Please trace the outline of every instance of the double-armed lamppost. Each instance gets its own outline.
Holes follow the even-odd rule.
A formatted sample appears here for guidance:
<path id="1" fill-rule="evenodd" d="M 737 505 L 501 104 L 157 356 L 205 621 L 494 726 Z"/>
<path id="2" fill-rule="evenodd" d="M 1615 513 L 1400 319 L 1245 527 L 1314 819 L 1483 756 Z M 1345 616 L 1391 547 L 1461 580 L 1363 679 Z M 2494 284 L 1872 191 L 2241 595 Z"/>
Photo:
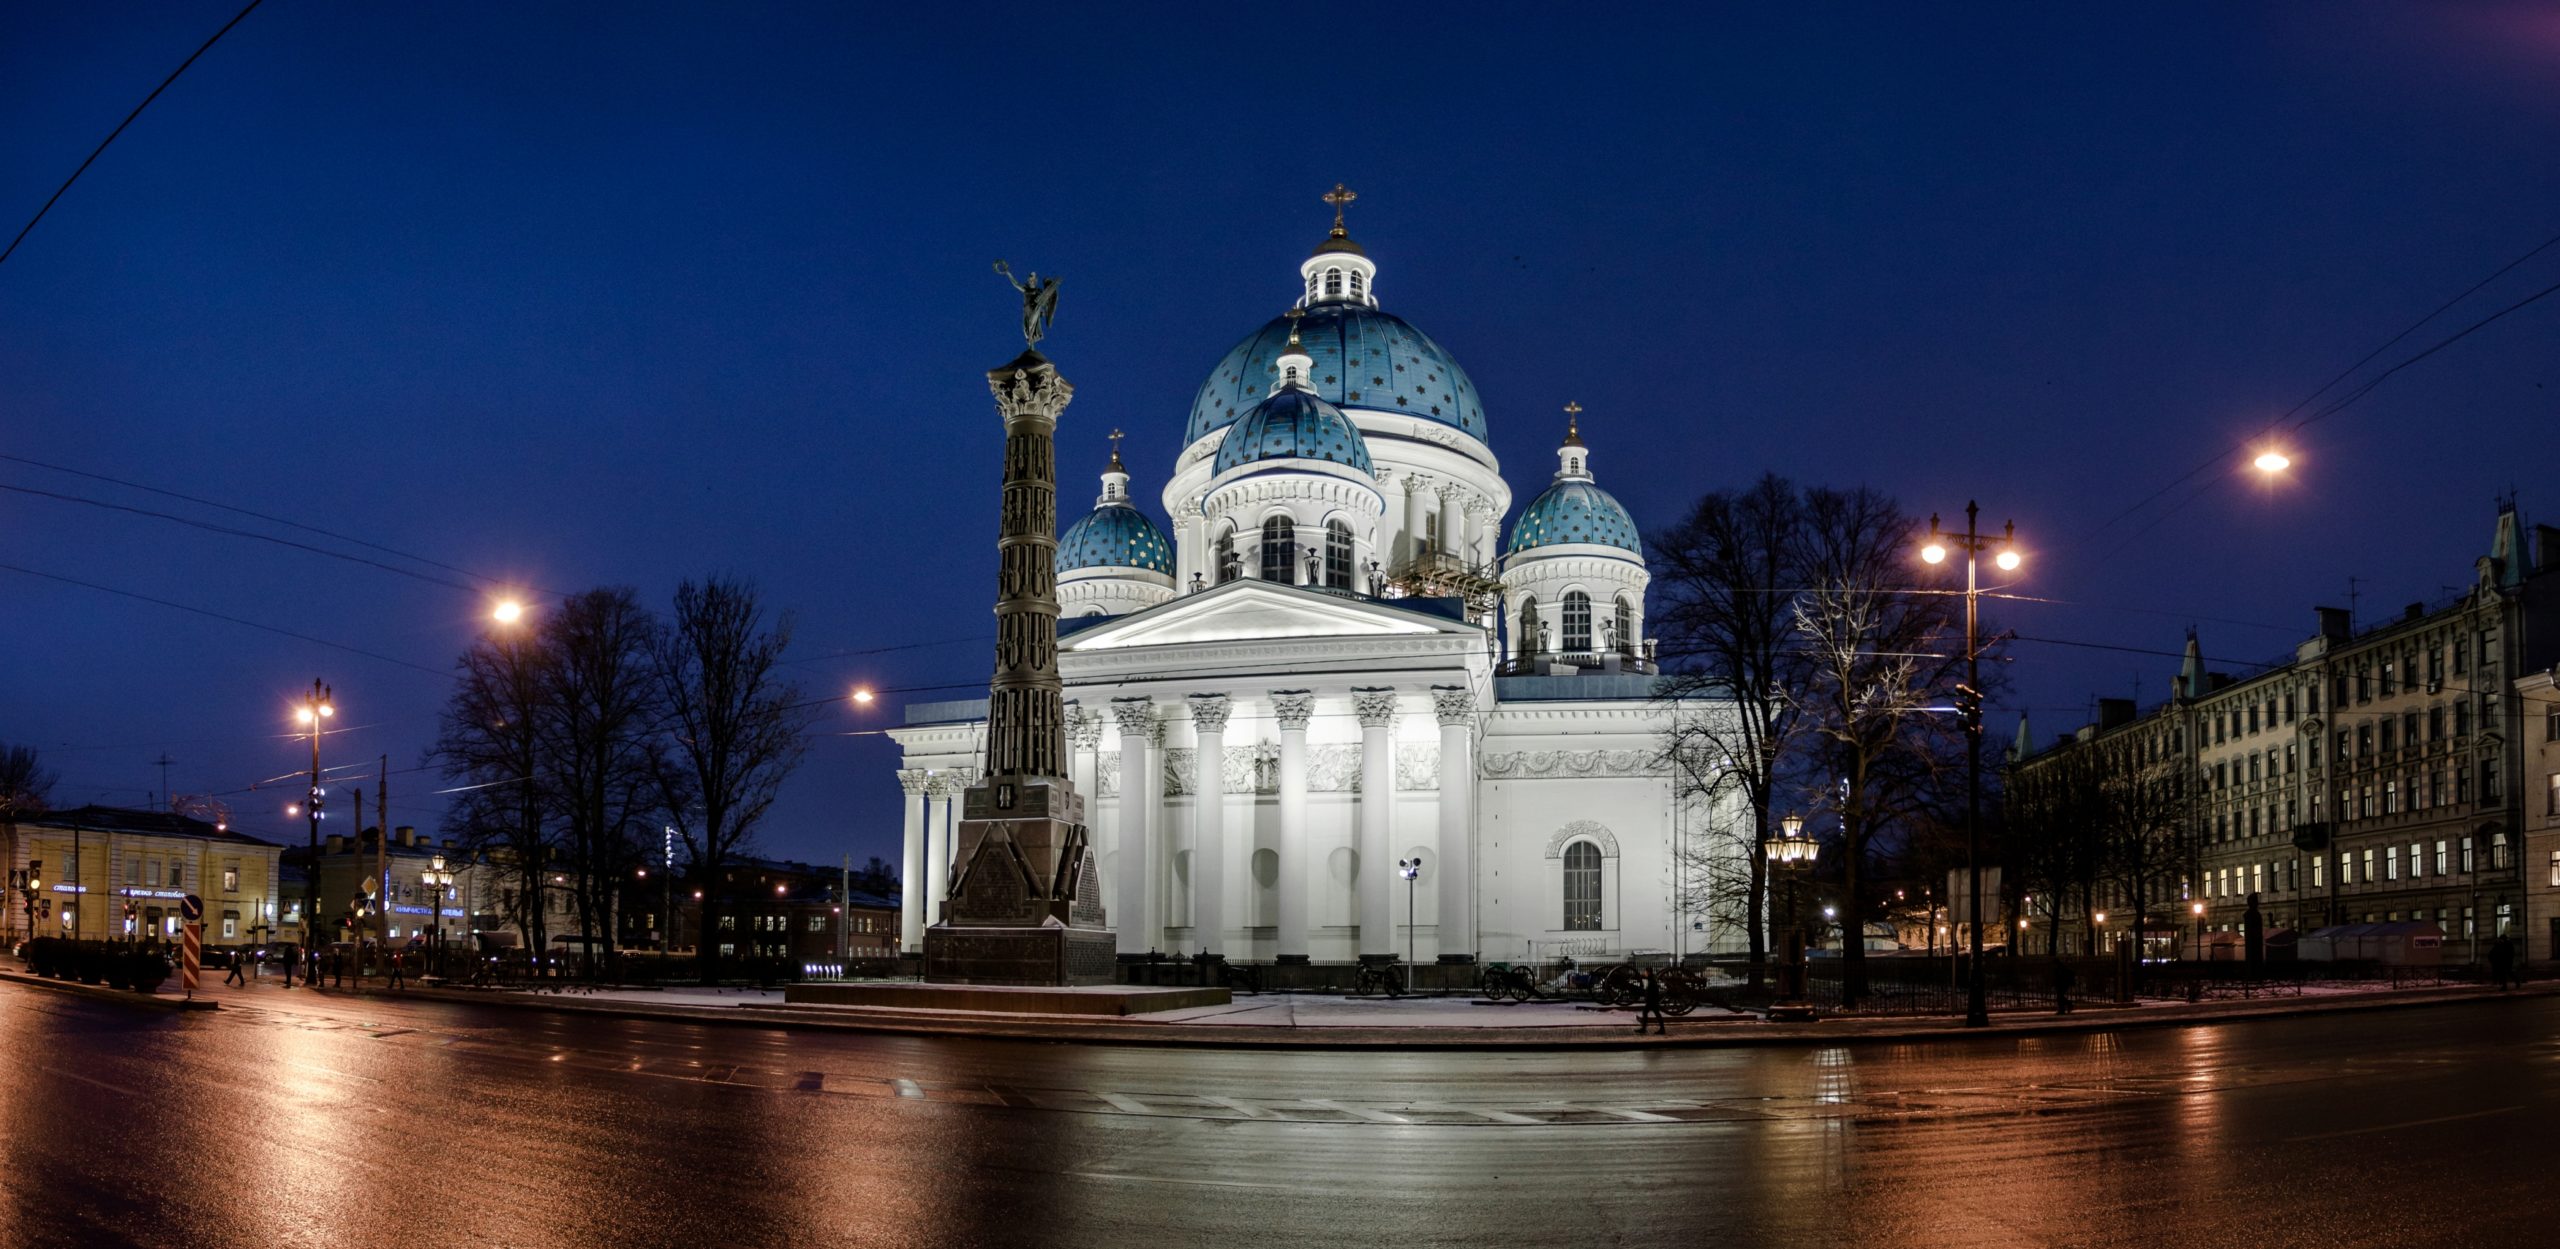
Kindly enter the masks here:
<path id="1" fill-rule="evenodd" d="M 330 688 L 316 678 L 301 707 L 297 709 L 297 720 L 310 729 L 311 761 L 308 793 L 306 798 L 308 866 L 303 913 L 302 938 L 306 947 L 313 943 L 319 900 L 319 826 L 323 817 L 324 795 L 321 783 L 320 748 L 324 722 L 335 715 Z"/>
<path id="2" fill-rule="evenodd" d="M 1782 817 L 1780 833 L 1763 841 L 1764 858 L 1769 865 L 1782 873 L 1787 881 L 1784 979 L 1780 1001 L 1774 1004 L 1770 1013 L 1777 1018 L 1799 1018 L 1811 1016 L 1811 1007 L 1805 1002 L 1806 976 L 1806 955 L 1804 935 L 1798 922 L 1796 888 L 1800 876 L 1811 869 L 1817 857 L 1820 843 L 1804 834 L 1804 821 L 1798 814 Z"/>
<path id="3" fill-rule="evenodd" d="M 1966 508 L 1967 528 L 1962 535 L 1941 532 L 1937 515 L 1931 518 L 1929 536 L 1920 553 L 1932 566 L 1946 560 L 1951 545 L 1960 547 L 1965 557 L 1965 683 L 1959 698 L 1967 744 L 1966 850 L 1970 965 L 1967 972 L 1967 1027 L 1989 1026 L 1984 987 L 1979 812 L 1983 711 L 1978 669 L 1979 646 L 1978 633 L 1978 556 L 1991 541 L 1978 531 L 1978 505 L 1970 500 Z M 1999 539 L 1994 563 L 2004 572 L 2017 570 L 2023 560 L 2014 543 L 2014 523 L 2008 523 Z"/>

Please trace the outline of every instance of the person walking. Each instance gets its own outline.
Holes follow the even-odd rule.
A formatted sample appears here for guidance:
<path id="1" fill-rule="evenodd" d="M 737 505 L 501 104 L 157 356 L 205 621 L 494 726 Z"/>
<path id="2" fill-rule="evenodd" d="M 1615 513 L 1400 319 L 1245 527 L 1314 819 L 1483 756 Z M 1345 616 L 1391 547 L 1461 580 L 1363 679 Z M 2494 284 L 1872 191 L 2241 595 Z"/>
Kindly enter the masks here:
<path id="1" fill-rule="evenodd" d="M 2515 959 L 2515 951 L 2510 938 L 2502 935 L 2493 942 L 2489 954 L 2489 960 L 2493 980 L 2497 988 L 2503 991 L 2509 988 L 2513 974 Z"/>
<path id="2" fill-rule="evenodd" d="M 228 970 L 223 982 L 226 986 L 235 984 L 244 987 L 248 986 L 245 972 L 249 960 L 245 951 L 234 951 L 231 956 Z"/>
<path id="3" fill-rule="evenodd" d="M 1644 993 L 1639 1008 L 1639 1035 L 1644 1035 L 1649 1021 L 1656 1033 L 1667 1035 L 1666 1017 L 1663 1011 L 1659 979 L 1657 974 L 1649 972 L 1644 977 Z"/>
<path id="4" fill-rule="evenodd" d="M 389 952 L 384 955 L 388 977 L 388 989 L 401 989 L 405 987 L 404 963 L 406 959 L 398 952 Z"/>
<path id="5" fill-rule="evenodd" d="M 2070 963 L 2057 960 L 2054 967 L 2053 976 L 2057 1015 L 2068 1015 L 2073 1011 L 2072 991 L 2075 986 L 2076 972 Z"/>

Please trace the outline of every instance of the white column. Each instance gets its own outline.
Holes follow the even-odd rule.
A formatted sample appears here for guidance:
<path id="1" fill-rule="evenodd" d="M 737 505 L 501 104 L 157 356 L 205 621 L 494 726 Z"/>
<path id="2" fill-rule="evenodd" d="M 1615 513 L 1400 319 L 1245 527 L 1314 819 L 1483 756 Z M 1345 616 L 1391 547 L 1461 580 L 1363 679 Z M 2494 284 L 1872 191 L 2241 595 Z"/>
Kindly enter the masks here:
<path id="1" fill-rule="evenodd" d="M 1100 873 L 1114 845 L 1116 830 L 1099 822 L 1100 792 L 1098 781 L 1098 748 L 1102 733 L 1101 715 L 1070 703 L 1068 709 L 1070 781 L 1085 801 L 1089 817 L 1086 833 L 1098 890 L 1107 915 L 1116 904 L 1114 883 Z"/>
<path id="2" fill-rule="evenodd" d="M 923 769 L 900 769 L 897 774 L 902 790 L 902 866 L 900 897 L 901 951 L 907 953 L 921 952 L 927 889 L 924 867 L 926 862 L 924 797 L 928 775 Z"/>
<path id="3" fill-rule="evenodd" d="M 1397 544 L 1399 554 L 1398 559 L 1390 561 L 1390 566 L 1420 555 L 1425 524 L 1424 520 L 1426 492 L 1422 479 L 1409 473 L 1405 479 L 1406 501 L 1404 521 L 1404 534 Z"/>
<path id="4" fill-rule="evenodd" d="M 1462 490 L 1453 483 L 1441 485 L 1438 492 L 1440 503 L 1440 535 L 1443 549 L 1462 562 L 1472 554 L 1465 540 L 1465 515 Z"/>
<path id="5" fill-rule="evenodd" d="M 1156 766 L 1151 745 L 1154 728 L 1151 700 L 1143 696 L 1112 699 L 1112 710 L 1121 734 L 1118 853 L 1118 891 L 1122 907 L 1112 918 L 1120 956 L 1143 956 L 1154 948 L 1157 938 L 1149 885 L 1149 862 L 1153 856 L 1150 826 L 1153 803 L 1148 779 Z"/>
<path id="6" fill-rule="evenodd" d="M 1310 691 L 1272 691 L 1271 697 L 1281 731 L 1278 786 L 1279 820 L 1276 962 L 1302 964 L 1309 961 L 1310 876 L 1308 818 L 1307 732 L 1315 701 Z"/>
<path id="7" fill-rule="evenodd" d="M 1194 846 L 1191 880 L 1193 931 L 1201 952 L 1215 958 L 1224 958 L 1225 904 L 1227 895 L 1224 773 L 1224 732 L 1233 707 L 1225 693 L 1189 696 L 1188 700 L 1195 729 Z"/>
<path id="8" fill-rule="evenodd" d="M 1390 881 L 1397 879 L 1392 867 L 1392 807 L 1394 799 L 1393 730 L 1396 694 L 1388 687 L 1355 688 L 1351 691 L 1362 734 L 1361 789 L 1357 812 L 1357 890 L 1358 950 L 1363 961 L 1394 961 L 1399 948 L 1392 925 Z"/>
<path id="9" fill-rule="evenodd" d="M 1439 726 L 1437 862 L 1437 950 L 1440 963 L 1467 963 L 1475 961 L 1476 933 L 1471 902 L 1474 879 L 1471 848 L 1471 819 L 1474 776 L 1472 750 L 1475 709 L 1473 693 L 1465 686 L 1433 686 L 1432 693 Z"/>
<path id="10" fill-rule="evenodd" d="M 927 784 L 926 813 L 926 908 L 923 921 L 929 926 L 940 921 L 948 887 L 952 846 L 950 812 L 958 787 L 953 778 L 944 772 L 929 776 Z"/>

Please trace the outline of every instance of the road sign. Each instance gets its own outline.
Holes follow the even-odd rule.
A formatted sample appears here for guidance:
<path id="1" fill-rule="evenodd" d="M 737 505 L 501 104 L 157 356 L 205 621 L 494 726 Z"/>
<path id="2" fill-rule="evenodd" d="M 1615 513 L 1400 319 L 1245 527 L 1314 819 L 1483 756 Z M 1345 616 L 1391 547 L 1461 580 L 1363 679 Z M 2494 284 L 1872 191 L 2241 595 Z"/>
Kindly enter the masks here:
<path id="1" fill-rule="evenodd" d="M 186 894 L 181 901 L 181 912 L 183 920 L 192 924 L 201 920 L 203 913 L 203 902 L 199 895 Z"/>

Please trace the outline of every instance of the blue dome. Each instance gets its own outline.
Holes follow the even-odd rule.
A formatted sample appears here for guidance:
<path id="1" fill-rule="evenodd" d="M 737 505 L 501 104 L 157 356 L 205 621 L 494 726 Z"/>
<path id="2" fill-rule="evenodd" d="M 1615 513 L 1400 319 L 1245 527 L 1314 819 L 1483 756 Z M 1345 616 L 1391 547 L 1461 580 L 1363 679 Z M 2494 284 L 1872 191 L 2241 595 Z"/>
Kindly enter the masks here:
<path id="1" fill-rule="evenodd" d="M 1117 502 L 1102 505 L 1070 527 L 1059 541 L 1055 561 L 1056 573 L 1063 575 L 1074 570 L 1103 567 L 1133 567 L 1172 576 L 1173 570 L 1172 548 L 1161 531 L 1151 519 L 1129 504 Z"/>
<path id="2" fill-rule="evenodd" d="M 1508 552 L 1514 554 L 1537 547 L 1583 543 L 1611 546 L 1641 554 L 1642 546 L 1636 527 L 1622 505 L 1607 492 L 1586 480 L 1557 481 L 1528 505 L 1514 526 Z"/>
<path id="3" fill-rule="evenodd" d="M 1318 394 L 1339 405 L 1427 417 L 1485 441 L 1486 427 L 1479 397 L 1470 379 L 1438 344 L 1394 315 L 1351 303 L 1319 303 L 1305 309 L 1299 325 L 1302 348 L 1314 361 L 1310 383 Z M 1288 346 L 1289 318 L 1275 318 L 1231 350 L 1197 392 L 1185 442 L 1193 442 L 1228 425 L 1261 402 L 1276 377 L 1276 359 Z"/>
<path id="4" fill-rule="evenodd" d="M 1339 408 L 1312 392 L 1291 387 L 1268 396 L 1228 428 L 1215 457 L 1214 472 L 1223 473 L 1233 468 L 1265 460 L 1301 459 L 1331 462 L 1371 475 L 1374 470 L 1361 432 Z"/>

